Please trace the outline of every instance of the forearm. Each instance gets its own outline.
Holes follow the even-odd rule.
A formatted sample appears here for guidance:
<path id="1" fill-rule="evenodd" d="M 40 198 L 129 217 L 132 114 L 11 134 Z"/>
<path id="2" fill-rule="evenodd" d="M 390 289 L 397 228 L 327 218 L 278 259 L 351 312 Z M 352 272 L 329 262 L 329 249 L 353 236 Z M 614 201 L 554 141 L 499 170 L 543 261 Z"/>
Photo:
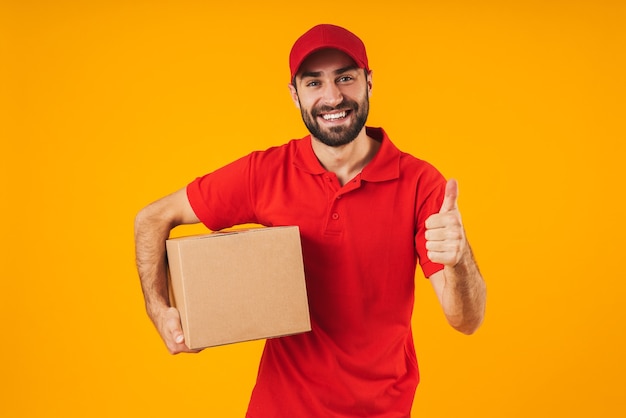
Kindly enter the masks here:
<path id="1" fill-rule="evenodd" d="M 147 312 L 165 343 L 170 353 L 193 352 L 185 344 L 178 311 L 170 305 L 167 281 L 166 242 L 172 229 L 179 225 L 199 222 L 188 200 L 185 187 L 149 205 L 140 211 L 135 219 L 135 236 L 137 269 L 139 274 Z"/>
<path id="2" fill-rule="evenodd" d="M 163 217 L 155 208 L 149 206 L 140 212 L 135 219 L 135 232 L 136 262 L 146 306 L 147 313 L 154 322 L 158 312 L 169 307 L 169 298 L 167 284 L 167 267 L 165 247 L 165 243 L 173 226 L 171 222 Z"/>
<path id="3" fill-rule="evenodd" d="M 486 302 L 486 286 L 469 247 L 457 265 L 451 266 L 446 265 L 443 270 L 444 278 L 444 284 L 442 294 L 442 305 L 448 322 L 457 330 L 466 334 L 471 334 L 476 331 L 483 321 Z"/>

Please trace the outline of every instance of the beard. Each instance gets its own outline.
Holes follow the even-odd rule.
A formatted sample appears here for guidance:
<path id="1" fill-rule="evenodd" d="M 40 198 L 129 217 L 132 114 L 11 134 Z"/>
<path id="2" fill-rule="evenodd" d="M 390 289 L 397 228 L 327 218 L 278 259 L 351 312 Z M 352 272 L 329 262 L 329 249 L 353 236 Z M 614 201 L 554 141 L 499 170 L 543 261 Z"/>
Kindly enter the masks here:
<path id="1" fill-rule="evenodd" d="M 366 94 L 365 98 L 359 103 L 355 101 L 345 98 L 340 104 L 334 107 L 326 106 L 321 106 L 308 110 L 301 107 L 301 114 L 305 125 L 313 137 L 328 146 L 335 147 L 339 147 L 350 143 L 357 137 L 365 125 L 369 111 L 369 99 Z M 317 120 L 320 113 L 331 112 L 339 109 L 346 110 L 350 113 L 354 113 L 354 119 L 349 125 L 335 126 L 328 128 L 322 128 Z"/>

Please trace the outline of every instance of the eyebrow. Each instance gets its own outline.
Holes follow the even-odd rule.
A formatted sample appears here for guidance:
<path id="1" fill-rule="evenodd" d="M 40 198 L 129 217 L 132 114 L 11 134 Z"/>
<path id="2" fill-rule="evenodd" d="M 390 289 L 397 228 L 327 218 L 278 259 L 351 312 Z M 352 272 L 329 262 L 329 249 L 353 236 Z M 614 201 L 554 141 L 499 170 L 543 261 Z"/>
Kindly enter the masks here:
<path id="1" fill-rule="evenodd" d="M 338 69 L 333 72 L 336 75 L 344 73 L 350 71 L 358 69 L 358 66 L 354 65 L 348 65 L 350 66 L 343 67 Z M 308 72 L 303 72 L 301 76 L 301 79 L 308 77 L 316 78 L 321 76 L 323 72 L 319 71 L 310 71 Z"/>

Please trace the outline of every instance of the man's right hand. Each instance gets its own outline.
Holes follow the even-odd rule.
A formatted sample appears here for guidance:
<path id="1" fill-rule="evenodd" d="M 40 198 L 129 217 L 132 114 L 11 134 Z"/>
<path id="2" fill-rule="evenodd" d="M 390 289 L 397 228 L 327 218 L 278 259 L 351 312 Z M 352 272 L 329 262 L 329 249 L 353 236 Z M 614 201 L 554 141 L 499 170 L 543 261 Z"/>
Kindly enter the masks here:
<path id="1" fill-rule="evenodd" d="M 160 335 L 166 345 L 169 352 L 173 355 L 181 353 L 197 353 L 202 350 L 193 350 L 188 347 L 185 342 L 181 324 L 180 314 L 176 308 L 169 307 L 161 314 L 159 318 L 155 318 L 155 324 Z"/>

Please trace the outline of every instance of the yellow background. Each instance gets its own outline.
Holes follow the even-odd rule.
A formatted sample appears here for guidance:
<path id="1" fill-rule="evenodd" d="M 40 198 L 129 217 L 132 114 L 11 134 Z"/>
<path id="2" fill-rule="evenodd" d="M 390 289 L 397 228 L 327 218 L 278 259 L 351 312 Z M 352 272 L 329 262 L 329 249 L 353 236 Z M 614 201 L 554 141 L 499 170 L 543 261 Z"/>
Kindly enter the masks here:
<path id="1" fill-rule="evenodd" d="M 626 3 L 618 0 L 276 2 L 148 1 L 51 1 L 5 0 L 0 3 L 0 100 L 2 248 L 1 358 L 4 388 L 0 394 L 0 415 L 8 417 L 243 416 L 256 373 L 262 341 L 210 349 L 193 356 L 169 356 L 145 314 L 134 262 L 132 226 L 135 213 L 149 202 L 250 151 L 281 143 L 306 134 L 298 112 L 289 99 L 287 56 L 294 38 L 320 21 L 346 25 L 365 40 L 375 77 L 369 125 L 383 126 L 399 147 L 435 164 L 446 176 L 459 179 L 461 208 L 468 234 L 488 285 L 488 313 L 483 327 L 471 338 L 456 333 L 447 326 L 428 283 L 418 275 L 414 330 L 422 377 L 413 412 L 417 417 L 614 417 L 626 415 L 624 209 Z M 200 227 L 177 229 L 176 234 L 199 233 Z"/>

